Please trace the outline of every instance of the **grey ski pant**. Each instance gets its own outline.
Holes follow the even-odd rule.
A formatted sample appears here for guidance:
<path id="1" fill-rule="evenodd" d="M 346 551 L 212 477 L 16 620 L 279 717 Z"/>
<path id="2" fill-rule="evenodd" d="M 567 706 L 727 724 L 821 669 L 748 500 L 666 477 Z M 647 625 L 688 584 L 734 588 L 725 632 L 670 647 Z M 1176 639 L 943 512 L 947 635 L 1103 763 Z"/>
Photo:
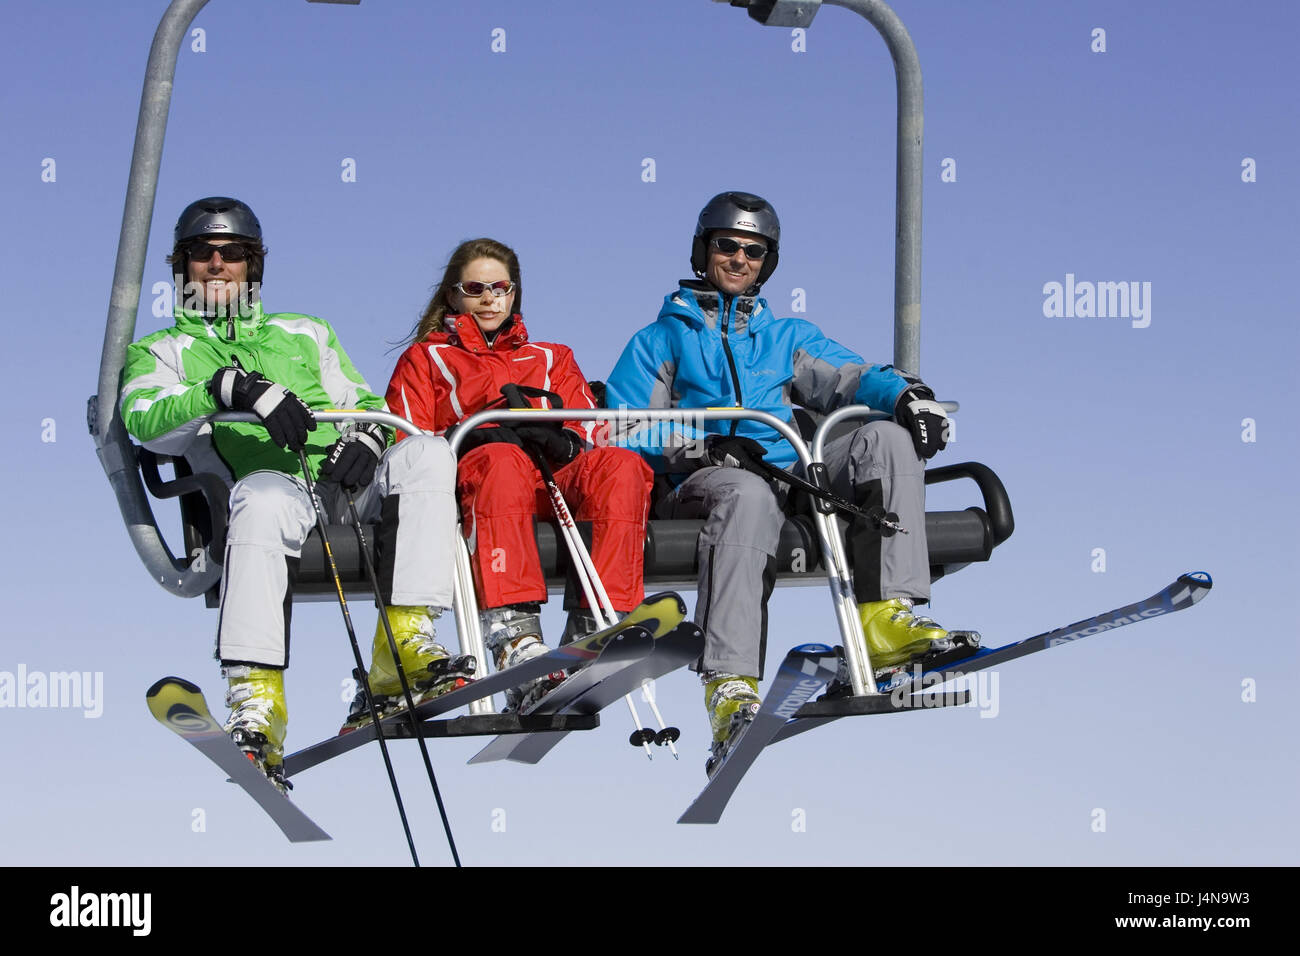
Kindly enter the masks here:
<path id="1" fill-rule="evenodd" d="M 705 632 L 705 650 L 693 670 L 717 671 L 762 677 L 766 646 L 767 602 L 775 581 L 775 558 L 784 516 L 772 485 L 757 475 L 736 468 L 706 467 L 693 473 L 660 503 L 657 513 L 661 518 L 703 518 L 705 522 L 697 544 L 699 575 L 695 621 Z M 825 458 L 834 491 L 845 499 L 881 504 L 887 512 L 895 512 L 910 534 L 885 537 L 864 524 L 854 527 L 851 537 L 855 562 L 855 593 L 860 602 L 902 597 L 928 602 L 930 581 L 924 511 L 924 463 L 916 454 L 909 432 L 890 420 L 869 423 L 827 444 Z"/>
<path id="2" fill-rule="evenodd" d="M 302 477 L 274 471 L 258 471 L 237 482 L 231 492 L 216 655 L 219 660 L 287 667 L 293 578 L 306 539 L 317 520 Z M 410 436 L 385 451 L 372 482 L 354 497 L 363 523 L 378 519 L 381 559 L 378 570 L 384 604 L 452 607 L 452 560 L 456 518 L 455 485 L 456 463 L 445 440 L 429 436 Z M 335 484 L 316 485 L 328 521 L 351 523 L 346 496 Z"/>

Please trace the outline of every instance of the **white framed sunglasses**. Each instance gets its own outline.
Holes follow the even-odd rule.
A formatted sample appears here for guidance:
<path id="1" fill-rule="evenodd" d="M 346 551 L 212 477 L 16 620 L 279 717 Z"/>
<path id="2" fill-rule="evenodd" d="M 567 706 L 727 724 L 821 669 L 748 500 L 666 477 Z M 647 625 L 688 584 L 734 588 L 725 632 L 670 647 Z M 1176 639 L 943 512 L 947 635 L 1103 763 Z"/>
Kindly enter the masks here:
<path id="1" fill-rule="evenodd" d="M 456 282 L 455 287 L 465 296 L 471 298 L 479 298 L 487 291 L 491 291 L 492 295 L 499 298 L 509 295 L 514 288 L 513 282 L 509 280 L 500 280 L 496 282 L 489 283 L 473 280 Z"/>

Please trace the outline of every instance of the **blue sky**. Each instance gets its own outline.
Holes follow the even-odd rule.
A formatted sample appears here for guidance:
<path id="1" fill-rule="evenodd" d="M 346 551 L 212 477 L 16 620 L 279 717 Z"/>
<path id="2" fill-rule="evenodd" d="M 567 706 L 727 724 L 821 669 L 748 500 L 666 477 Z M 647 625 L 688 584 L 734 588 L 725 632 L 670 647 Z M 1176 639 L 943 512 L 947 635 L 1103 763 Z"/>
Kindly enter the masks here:
<path id="1" fill-rule="evenodd" d="M 1018 530 L 991 560 L 936 585 L 932 615 L 999 645 L 1150 594 L 1185 570 L 1211 571 L 1216 588 L 1196 609 L 1002 667 L 996 718 L 975 708 L 837 723 L 765 753 L 715 831 L 672 823 L 704 782 L 705 724 L 698 685 L 684 672 L 659 683 L 660 706 L 683 730 L 683 759 L 648 762 L 625 744 L 624 715 L 612 709 L 601 732 L 567 740 L 540 767 L 464 766 L 476 743 L 440 742 L 432 750 L 465 862 L 501 865 L 679 863 L 739 863 L 1295 864 L 1296 752 L 1289 704 L 1296 670 L 1294 377 L 1297 162 L 1295 11 L 1285 4 L 942 4 L 902 0 L 895 6 L 917 44 L 926 90 L 922 376 L 960 406 L 956 442 L 935 464 L 979 459 L 999 472 L 1011 494 Z M 759 27 L 738 10 L 700 0 L 648 4 L 363 2 L 359 7 L 215 0 L 197 18 L 205 50 L 180 53 L 136 334 L 166 325 L 149 308 L 178 210 L 199 195 L 235 194 L 258 211 L 268 243 L 266 306 L 326 316 L 372 385 L 381 389 L 450 251 L 461 239 L 490 234 L 520 252 L 527 320 L 535 337 L 570 343 L 589 378 L 601 378 L 687 268 L 693 218 L 711 194 L 736 187 L 769 197 L 783 220 L 781 266 L 763 291 L 780 315 L 804 289 L 808 319 L 875 362 L 892 358 L 894 81 L 887 51 L 872 27 L 842 8 L 823 8 L 796 53 L 789 30 Z M 9 397 L 0 410 L 13 503 L 4 553 L 0 672 L 102 672 L 104 711 L 0 708 L 0 758 L 12 773 L 0 827 L 3 863 L 131 864 L 269 862 L 292 864 L 403 863 L 407 855 L 376 752 L 366 748 L 301 776 L 295 798 L 336 840 L 291 848 L 244 795 L 151 720 L 142 694 L 157 677 L 179 673 L 221 698 L 211 647 L 216 613 L 166 594 L 142 573 L 84 427 L 85 399 L 94 391 L 144 64 L 162 4 L 10 1 L 0 16 L 0 171 L 12 224 L 0 239 L 0 278 L 9 306 L 3 362 Z M 334 731 L 350 657 L 336 606 L 298 607 L 289 688 L 291 749 Z M 1119 317 L 1046 317 L 1044 285 L 1074 281 L 1150 283 L 1150 325 Z M 836 636 L 829 599 L 823 587 L 779 590 L 772 601 L 769 672 L 786 646 Z M 440 827 L 413 747 L 397 760 L 425 862 L 444 860 Z M 976 504 L 970 486 L 933 492 L 931 508 Z M 580 807 L 583 835 L 555 839 L 554 819 Z"/>

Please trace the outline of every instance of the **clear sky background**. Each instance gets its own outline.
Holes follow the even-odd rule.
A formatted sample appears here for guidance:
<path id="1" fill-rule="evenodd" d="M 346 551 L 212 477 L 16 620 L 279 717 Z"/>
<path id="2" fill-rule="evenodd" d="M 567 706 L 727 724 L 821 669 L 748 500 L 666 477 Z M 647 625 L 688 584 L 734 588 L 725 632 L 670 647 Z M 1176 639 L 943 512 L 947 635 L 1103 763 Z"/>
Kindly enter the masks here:
<path id="1" fill-rule="evenodd" d="M 1196 609 L 1010 664 L 998 671 L 996 706 L 843 721 L 765 752 L 714 829 L 673 823 L 701 786 L 708 740 L 697 680 L 684 672 L 659 682 L 660 707 L 683 731 L 681 762 L 628 748 L 624 713 L 611 708 L 600 731 L 567 739 L 541 766 L 465 766 L 478 741 L 431 744 L 463 859 L 472 864 L 1293 864 L 1297 861 L 1295 454 L 1297 134 L 1296 9 L 1284 3 L 896 3 L 919 51 L 926 91 L 922 375 L 960 408 L 956 441 L 935 463 L 985 461 L 1009 487 L 1018 529 L 992 560 L 938 583 L 931 613 L 948 627 L 976 628 L 995 646 L 1149 595 L 1185 571 L 1209 570 L 1216 587 Z M 808 320 L 876 362 L 892 359 L 895 83 L 886 47 L 868 23 L 841 8 L 822 8 L 798 53 L 792 35 L 705 0 L 432 3 L 367 0 L 357 7 L 260 0 L 215 0 L 196 18 L 206 49 L 181 48 L 136 335 L 170 324 L 150 309 L 179 209 L 200 195 L 233 194 L 254 207 L 267 233 L 266 307 L 324 315 L 380 392 L 449 252 L 461 239 L 490 234 L 520 252 L 526 318 L 535 337 L 570 343 L 588 377 L 600 379 L 688 269 L 690 236 L 700 205 L 724 188 L 752 190 L 772 200 L 783 221 L 781 264 L 764 293 L 782 316 L 805 289 Z M 143 691 L 167 673 L 197 681 L 218 710 L 223 688 L 211 656 L 216 613 L 153 585 L 134 554 L 85 428 L 85 403 L 95 386 L 144 65 L 163 3 L 9 0 L 0 14 L 0 173 L 9 225 L 0 232 L 0 280 L 6 307 L 0 442 L 11 503 L 0 559 L 0 672 L 102 672 L 103 711 L 0 708 L 0 864 L 403 864 L 409 860 L 376 749 L 364 748 L 301 775 L 294 799 L 336 839 L 293 848 L 247 797 L 147 714 Z M 344 715 L 350 655 L 336 606 L 298 606 L 288 682 L 291 750 L 334 732 Z M 1045 317 L 1044 284 L 1076 280 L 1151 283 L 1150 320 Z M 827 590 L 780 589 L 772 600 L 768 671 L 791 644 L 837 638 Z M 416 748 L 394 748 L 424 862 L 449 859 Z M 931 508 L 977 504 L 972 484 L 932 492 Z M 363 641 L 374 618 L 359 609 Z"/>

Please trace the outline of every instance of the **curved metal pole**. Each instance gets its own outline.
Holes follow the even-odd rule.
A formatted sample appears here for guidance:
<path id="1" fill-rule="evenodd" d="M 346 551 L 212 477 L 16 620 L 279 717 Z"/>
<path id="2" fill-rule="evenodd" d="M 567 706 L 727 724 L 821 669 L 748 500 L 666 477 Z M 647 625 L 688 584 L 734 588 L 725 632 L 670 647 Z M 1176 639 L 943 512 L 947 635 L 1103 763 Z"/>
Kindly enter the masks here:
<path id="1" fill-rule="evenodd" d="M 120 380 L 128 345 L 133 341 L 146 255 L 178 54 L 192 21 L 209 0 L 171 0 L 155 32 L 146 67 L 105 332 L 97 390 L 87 409 L 88 424 L 100 463 L 112 487 L 131 541 L 150 575 L 169 592 L 189 598 L 207 591 L 219 577 L 219 568 L 174 556 L 163 538 L 141 480 L 131 444 L 118 411 Z M 329 0 L 350 3 L 357 0 Z"/>
<path id="2" fill-rule="evenodd" d="M 920 374 L 920 308 L 923 91 L 918 55 L 909 34 L 896 13 L 883 0 L 730 0 L 732 5 L 747 8 L 750 17 L 767 26 L 809 28 L 822 3 L 844 7 L 862 16 L 878 30 L 889 49 L 895 68 L 897 91 L 895 292 L 894 313 L 894 366 L 915 374 Z"/>
<path id="3" fill-rule="evenodd" d="M 874 694 L 878 692 L 868 664 L 865 649 L 865 637 L 858 614 L 849 614 L 856 649 L 850 650 L 850 642 L 845 641 L 846 657 L 854 695 Z M 835 426 L 844 421 L 857 418 L 888 419 L 891 415 L 862 405 L 854 405 L 840 408 L 829 414 L 817 427 L 810 445 L 810 454 L 815 461 L 824 462 L 824 448 Z M 824 543 L 829 540 L 834 560 L 846 582 L 850 582 L 848 563 L 842 538 L 837 534 L 823 535 Z M 834 516 L 817 513 L 826 523 L 837 530 L 838 526 Z M 959 407 L 957 402 L 946 401 L 939 403 L 949 412 L 956 412 Z M 856 613 L 856 598 L 851 609 Z"/>
<path id="4" fill-rule="evenodd" d="M 145 493 L 118 407 L 118 395 L 127 346 L 133 339 L 147 246 L 178 52 L 191 22 L 208 0 L 173 0 L 161 19 L 150 50 L 142 95 L 104 339 L 97 393 L 87 411 L 98 457 L 116 496 L 131 540 L 151 576 L 170 592 L 183 596 L 194 596 L 208 590 L 220 576 L 220 568 L 195 569 L 173 555 L 163 539 Z"/>
<path id="5" fill-rule="evenodd" d="M 860 619 L 856 612 L 856 599 L 850 593 L 846 596 L 852 600 L 852 613 L 848 614 L 853 641 L 845 639 L 844 646 L 852 690 L 855 696 L 872 695 L 878 693 L 874 679 L 870 679 L 871 669 L 866 649 L 865 636 Z M 818 462 L 824 462 L 824 447 L 831 428 L 843 421 L 856 418 L 890 418 L 889 414 L 864 406 L 846 406 L 832 412 L 816 428 L 811 445 L 811 456 Z M 828 541 L 827 564 L 837 568 L 836 574 L 851 585 L 847 556 L 841 536 L 837 533 L 823 534 L 824 548 Z M 838 532 L 837 517 L 813 510 L 819 522 L 827 524 Z"/>
<path id="6" fill-rule="evenodd" d="M 878 693 L 866 651 L 865 637 L 859 617 L 856 612 L 856 600 L 850 590 L 847 596 L 851 603 L 848 615 L 853 641 L 845 640 L 846 659 L 854 696 L 873 695 Z M 892 418 L 889 414 L 861 405 L 841 407 L 828 415 L 816 428 L 811 444 L 811 456 L 818 462 L 824 461 L 824 447 L 833 428 L 842 421 L 858 418 L 883 419 Z M 828 563 L 832 558 L 837 569 L 836 573 L 851 589 L 851 579 L 843 539 L 838 533 L 823 533 L 824 548 L 829 544 Z M 817 511 L 818 520 L 838 532 L 838 525 L 833 515 L 824 515 Z M 945 410 L 956 411 L 958 404 L 944 401 Z"/>
<path id="7" fill-rule="evenodd" d="M 827 4 L 841 6 L 859 14 L 874 26 L 884 39 L 894 63 L 897 86 L 896 214 L 894 332 L 894 366 L 916 375 L 920 374 L 922 180 L 923 126 L 923 90 L 919 60 L 911 37 L 897 14 L 881 0 L 823 0 Z"/>

